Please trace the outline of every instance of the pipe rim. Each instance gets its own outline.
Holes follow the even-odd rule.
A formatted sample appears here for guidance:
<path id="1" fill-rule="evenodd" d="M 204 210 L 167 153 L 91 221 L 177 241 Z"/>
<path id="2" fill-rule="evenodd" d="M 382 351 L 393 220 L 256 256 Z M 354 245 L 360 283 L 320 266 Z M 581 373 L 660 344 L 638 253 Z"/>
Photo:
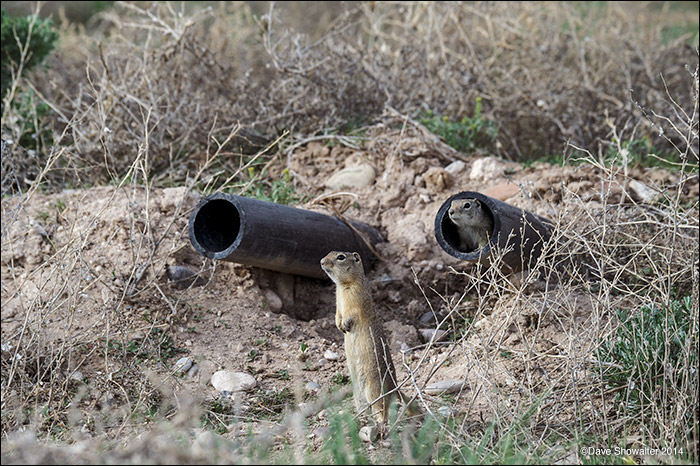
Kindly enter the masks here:
<path id="1" fill-rule="evenodd" d="M 240 245 L 245 229 L 245 210 L 241 209 L 235 196 L 223 193 L 215 193 L 202 199 L 190 217 L 189 226 L 190 239 L 197 252 L 206 257 L 213 259 L 222 259 L 228 257 Z"/>

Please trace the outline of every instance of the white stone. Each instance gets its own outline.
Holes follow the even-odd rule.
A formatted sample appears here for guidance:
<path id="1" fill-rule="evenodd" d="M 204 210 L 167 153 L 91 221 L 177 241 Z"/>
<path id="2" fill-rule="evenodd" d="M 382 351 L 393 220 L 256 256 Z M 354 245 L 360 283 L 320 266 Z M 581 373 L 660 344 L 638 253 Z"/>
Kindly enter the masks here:
<path id="1" fill-rule="evenodd" d="M 184 373 L 188 371 L 191 367 L 193 363 L 192 359 L 188 357 L 184 357 L 182 358 L 181 358 L 176 362 L 174 367 L 174 371 L 177 375 L 179 373 Z"/>
<path id="2" fill-rule="evenodd" d="M 321 388 L 320 384 L 314 381 L 311 381 L 306 384 L 305 388 L 308 390 L 316 392 L 320 390 Z"/>
<path id="3" fill-rule="evenodd" d="M 502 175 L 505 170 L 509 167 L 508 163 L 500 159 L 493 157 L 484 157 L 474 161 L 472 164 L 469 177 L 473 180 L 487 181 Z"/>
<path id="4" fill-rule="evenodd" d="M 461 390 L 464 384 L 461 380 L 446 380 L 444 381 L 436 382 L 429 385 L 425 387 L 424 392 L 430 395 L 436 395 L 447 394 L 457 392 Z"/>
<path id="5" fill-rule="evenodd" d="M 420 329 L 419 331 L 422 338 L 424 342 L 437 341 L 443 340 L 446 336 L 448 332 L 444 330 L 438 329 Z"/>
<path id="6" fill-rule="evenodd" d="M 446 170 L 449 174 L 454 176 L 463 171 L 466 167 L 466 163 L 460 160 L 456 160 L 445 167 L 445 172 Z"/>
<path id="7" fill-rule="evenodd" d="M 279 313 L 283 307 L 283 303 L 280 297 L 271 289 L 264 289 L 263 292 L 264 297 L 271 311 L 275 313 Z"/>
<path id="8" fill-rule="evenodd" d="M 659 192 L 651 188 L 645 184 L 637 180 L 631 179 L 628 184 L 629 188 L 636 194 L 642 202 L 647 203 L 651 203 L 659 196 Z"/>
<path id="9" fill-rule="evenodd" d="M 325 185 L 329 188 L 336 190 L 347 187 L 348 188 L 358 188 L 368 186 L 372 184 L 376 175 L 375 169 L 370 164 L 362 164 L 360 165 L 346 168 L 335 173 L 326 181 Z"/>
<path id="10" fill-rule="evenodd" d="M 251 375 L 244 373 L 225 370 L 220 370 L 213 374 L 211 378 L 211 384 L 219 391 L 228 391 L 233 392 L 244 391 L 248 391 L 252 389 L 257 385 L 257 381 Z"/>
<path id="11" fill-rule="evenodd" d="M 331 361 L 337 361 L 339 358 L 339 354 L 330 350 L 326 350 L 323 357 L 328 360 Z"/>

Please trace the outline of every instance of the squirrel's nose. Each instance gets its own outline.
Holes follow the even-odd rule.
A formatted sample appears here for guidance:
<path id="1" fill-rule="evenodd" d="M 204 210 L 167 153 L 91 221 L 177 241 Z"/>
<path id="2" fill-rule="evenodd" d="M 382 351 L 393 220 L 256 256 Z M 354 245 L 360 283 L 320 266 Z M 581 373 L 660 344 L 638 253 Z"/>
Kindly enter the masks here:
<path id="1" fill-rule="evenodd" d="M 448 215 L 453 215 L 454 213 L 454 211 L 451 207 L 448 212 L 450 214 Z"/>
<path id="2" fill-rule="evenodd" d="M 322 266 L 327 264 L 327 258 L 323 257 L 325 258 L 322 258 L 320 262 Z"/>

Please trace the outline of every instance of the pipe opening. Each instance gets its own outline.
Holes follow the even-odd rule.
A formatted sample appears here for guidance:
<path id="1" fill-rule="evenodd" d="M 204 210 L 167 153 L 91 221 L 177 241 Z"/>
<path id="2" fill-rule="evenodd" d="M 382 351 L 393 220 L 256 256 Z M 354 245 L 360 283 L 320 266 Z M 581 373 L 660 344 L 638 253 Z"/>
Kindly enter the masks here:
<path id="1" fill-rule="evenodd" d="M 203 205 L 198 211 L 194 220 L 193 227 L 194 236 L 199 244 L 208 251 L 213 252 L 218 252 L 226 250 L 234 243 L 238 236 L 240 228 L 240 216 L 236 207 L 230 201 L 223 199 L 214 199 Z"/>

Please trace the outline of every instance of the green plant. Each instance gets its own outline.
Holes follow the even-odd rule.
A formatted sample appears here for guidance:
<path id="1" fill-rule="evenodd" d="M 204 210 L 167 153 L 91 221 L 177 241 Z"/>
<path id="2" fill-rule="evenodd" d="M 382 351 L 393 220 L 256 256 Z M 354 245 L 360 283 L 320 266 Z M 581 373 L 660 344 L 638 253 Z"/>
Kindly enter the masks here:
<path id="1" fill-rule="evenodd" d="M 57 200 L 51 203 L 51 207 L 55 208 L 59 213 L 64 211 L 66 209 L 66 205 L 65 201 L 61 199 L 57 199 Z"/>
<path id="2" fill-rule="evenodd" d="M 153 328 L 149 334 L 143 338 L 134 338 L 129 340 L 126 344 L 114 339 L 110 339 L 106 341 L 106 352 L 114 357 L 124 356 L 133 361 L 138 365 L 146 361 L 153 361 L 164 362 L 179 353 L 186 351 L 175 346 L 172 338 L 159 328 Z"/>
<path id="3" fill-rule="evenodd" d="M 349 376 L 340 373 L 336 373 L 336 375 L 332 376 L 330 380 L 334 384 L 341 386 L 346 385 L 350 382 Z"/>
<path id="4" fill-rule="evenodd" d="M 3 8 L 0 12 L 1 18 L 1 34 L 2 52 L 0 56 L 0 97 L 4 99 L 6 93 L 12 84 L 12 80 L 23 70 L 29 69 L 42 62 L 53 49 L 58 38 L 58 34 L 55 30 L 51 19 L 42 19 L 37 16 L 17 17 L 10 16 Z"/>
<path id="5" fill-rule="evenodd" d="M 329 423 L 330 433 L 321 450 L 321 463 L 338 464 L 370 464 L 365 450 L 359 437 L 359 429 L 351 410 L 346 409 L 341 412 L 335 409 L 329 411 Z"/>
<path id="6" fill-rule="evenodd" d="M 258 416 L 265 419 L 277 420 L 283 412 L 285 408 L 293 404 L 294 398 L 293 393 L 288 387 L 281 390 L 274 389 L 268 390 L 258 390 L 256 402 L 251 407 L 251 414 Z"/>
<path id="7" fill-rule="evenodd" d="M 243 195 L 270 202 L 289 205 L 300 202 L 304 202 L 305 198 L 297 195 L 295 186 L 291 181 L 291 176 L 287 168 L 282 173 L 281 177 L 275 180 L 258 179 L 245 190 Z M 248 167 L 248 175 L 252 180 L 255 176 L 255 171 L 254 167 Z M 260 175 L 264 176 L 265 172 Z"/>
<path id="8" fill-rule="evenodd" d="M 671 301 L 668 306 L 653 304 L 642 307 L 636 312 L 632 313 L 626 310 L 618 310 L 616 316 L 620 323 L 611 340 L 603 342 L 598 352 L 598 358 L 607 366 L 602 375 L 607 385 L 617 391 L 618 405 L 622 412 L 633 415 L 649 416 L 652 406 L 674 412 L 676 397 L 669 396 L 665 405 L 659 405 L 659 393 L 667 393 L 671 390 L 678 390 L 688 386 L 691 381 L 683 379 L 698 365 L 697 341 L 698 331 L 698 323 L 697 316 L 693 317 L 692 299 L 688 296 L 680 300 Z"/>
<path id="9" fill-rule="evenodd" d="M 291 377 L 290 377 L 288 369 L 281 369 L 269 376 L 275 378 L 282 380 L 290 380 Z"/>
<path id="10" fill-rule="evenodd" d="M 11 89 L 15 89 L 8 96 L 9 104 L 16 113 L 16 117 L 6 120 L 14 123 L 13 133 L 21 147 L 31 150 L 40 150 L 53 143 L 52 133 L 48 116 L 52 113 L 50 107 L 44 102 L 39 100 L 33 91 L 15 88 L 19 77 L 28 70 L 41 63 L 54 47 L 58 36 L 50 19 L 42 19 L 37 16 L 12 17 L 3 8 L 0 13 L 2 26 L 1 34 L 2 51 L 0 55 L 0 98 L 2 98 L 3 116 L 3 127 L 6 123 L 5 114 L 5 99 Z"/>
<path id="11" fill-rule="evenodd" d="M 428 130 L 437 135 L 446 143 L 457 150 L 463 152 L 470 152 L 475 150 L 482 144 L 494 141 L 498 133 L 498 127 L 495 122 L 485 119 L 482 115 L 482 97 L 477 97 L 474 113 L 472 117 L 464 117 L 458 121 L 453 121 L 447 116 L 442 116 L 429 111 L 427 111 L 420 121 Z"/>
<path id="12" fill-rule="evenodd" d="M 19 136 L 19 145 L 25 149 L 34 150 L 40 150 L 47 146 L 53 144 L 53 140 L 50 122 L 48 117 L 53 113 L 48 105 L 42 101 L 37 101 L 37 97 L 32 90 L 26 91 L 19 91 L 12 103 L 12 107 L 17 113 L 18 117 L 15 122 L 16 126 L 16 132 Z"/>
<path id="13" fill-rule="evenodd" d="M 222 420 L 232 415 L 232 403 L 226 397 L 220 397 L 205 404 L 204 408 L 205 412 L 200 415 L 200 425 L 205 428 L 208 428 L 219 434 L 225 434 L 228 430 L 227 424 Z"/>
<path id="14" fill-rule="evenodd" d="M 254 361 L 259 355 L 259 354 L 256 349 L 251 349 L 247 356 L 247 361 L 250 362 Z"/>

